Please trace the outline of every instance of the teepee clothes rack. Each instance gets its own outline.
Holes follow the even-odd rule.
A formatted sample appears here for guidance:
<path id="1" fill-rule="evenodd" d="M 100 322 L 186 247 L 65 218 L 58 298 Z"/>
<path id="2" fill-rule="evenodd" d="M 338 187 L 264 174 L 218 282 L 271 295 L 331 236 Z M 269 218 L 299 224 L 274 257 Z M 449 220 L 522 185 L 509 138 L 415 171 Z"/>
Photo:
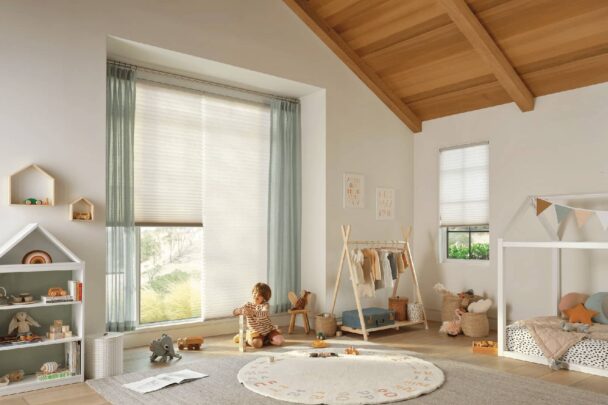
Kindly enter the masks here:
<path id="1" fill-rule="evenodd" d="M 403 232 L 404 240 L 350 240 L 351 229 L 351 225 L 342 225 L 341 229 L 343 241 L 343 245 L 333 295 L 333 297 L 330 314 L 334 314 L 335 306 L 340 284 L 342 270 L 346 261 L 348 267 L 361 327 L 361 329 L 351 328 L 344 325 L 340 328 L 344 331 L 363 335 L 364 340 L 367 341 L 369 333 L 377 330 L 394 329 L 398 329 L 403 326 L 409 326 L 419 324 L 424 324 L 427 330 L 428 326 L 427 318 L 422 299 L 409 242 L 409 238 L 411 231 L 411 226 Z M 418 303 L 422 306 L 423 320 L 419 321 L 395 321 L 394 324 L 370 328 L 366 328 L 364 320 L 360 298 L 358 292 L 353 261 L 350 252 L 351 247 L 363 248 L 362 247 L 392 250 L 404 254 L 407 261 L 409 271 L 411 275 L 414 288 L 414 293 Z M 401 274 L 398 272 L 393 288 L 392 297 L 396 296 Z"/>

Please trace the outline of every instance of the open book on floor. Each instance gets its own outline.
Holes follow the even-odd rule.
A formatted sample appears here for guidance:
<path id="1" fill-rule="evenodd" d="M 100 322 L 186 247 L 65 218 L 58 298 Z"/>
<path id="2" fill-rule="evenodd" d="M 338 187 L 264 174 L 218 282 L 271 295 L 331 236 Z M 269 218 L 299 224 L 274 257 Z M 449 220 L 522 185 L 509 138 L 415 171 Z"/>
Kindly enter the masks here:
<path id="1" fill-rule="evenodd" d="M 173 384 L 179 384 L 206 377 L 208 377 L 208 375 L 196 372 L 188 369 L 182 370 L 170 373 L 164 373 L 138 381 L 122 385 L 125 387 L 136 392 L 143 394 L 159 390 Z"/>

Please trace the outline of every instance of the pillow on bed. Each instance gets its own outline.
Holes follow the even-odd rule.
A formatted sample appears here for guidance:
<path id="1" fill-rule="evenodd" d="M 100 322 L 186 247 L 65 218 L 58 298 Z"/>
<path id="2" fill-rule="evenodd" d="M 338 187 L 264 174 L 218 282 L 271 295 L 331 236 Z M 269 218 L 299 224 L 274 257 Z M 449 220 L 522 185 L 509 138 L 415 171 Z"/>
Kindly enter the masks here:
<path id="1" fill-rule="evenodd" d="M 587 299 L 585 303 L 585 307 L 592 310 L 593 310 L 599 313 L 592 318 L 594 322 L 604 324 L 608 324 L 608 292 L 600 292 L 594 294 Z"/>
<path id="2" fill-rule="evenodd" d="M 561 312 L 563 317 L 566 317 L 565 311 L 573 308 L 579 304 L 584 304 L 589 297 L 589 295 L 580 293 L 576 293 L 572 292 L 574 293 L 569 293 L 563 296 L 560 301 L 558 307 Z"/>
<path id="3" fill-rule="evenodd" d="M 579 304 L 573 308 L 565 310 L 566 315 L 569 317 L 569 323 L 581 323 L 591 325 L 592 323 L 592 318 L 599 314 L 597 313 L 599 312 L 586 308 L 583 304 Z"/>

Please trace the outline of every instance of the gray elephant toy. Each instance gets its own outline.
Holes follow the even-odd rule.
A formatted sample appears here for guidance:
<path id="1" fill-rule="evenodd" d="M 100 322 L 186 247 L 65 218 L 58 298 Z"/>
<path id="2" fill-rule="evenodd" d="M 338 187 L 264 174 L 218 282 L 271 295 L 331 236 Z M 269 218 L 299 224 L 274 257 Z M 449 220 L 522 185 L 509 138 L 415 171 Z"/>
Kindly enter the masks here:
<path id="1" fill-rule="evenodd" d="M 153 340 L 150 344 L 149 348 L 152 353 L 150 357 L 150 361 L 154 362 L 159 356 L 163 362 L 166 362 L 168 357 L 172 360 L 174 358 L 180 359 L 183 357 L 179 354 L 175 353 L 172 338 L 166 334 L 162 334 L 161 338 Z"/>

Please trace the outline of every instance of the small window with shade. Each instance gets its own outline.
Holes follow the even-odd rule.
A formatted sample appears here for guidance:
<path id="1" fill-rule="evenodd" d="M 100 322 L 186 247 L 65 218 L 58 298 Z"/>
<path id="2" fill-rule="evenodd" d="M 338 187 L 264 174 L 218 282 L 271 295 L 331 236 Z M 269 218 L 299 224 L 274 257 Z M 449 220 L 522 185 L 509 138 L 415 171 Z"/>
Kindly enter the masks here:
<path id="1" fill-rule="evenodd" d="M 439 176 L 440 190 L 439 194 L 440 224 L 440 244 L 441 260 L 489 260 L 489 249 L 490 245 L 489 230 L 489 143 L 478 144 L 444 149 L 440 150 L 439 166 Z"/>

